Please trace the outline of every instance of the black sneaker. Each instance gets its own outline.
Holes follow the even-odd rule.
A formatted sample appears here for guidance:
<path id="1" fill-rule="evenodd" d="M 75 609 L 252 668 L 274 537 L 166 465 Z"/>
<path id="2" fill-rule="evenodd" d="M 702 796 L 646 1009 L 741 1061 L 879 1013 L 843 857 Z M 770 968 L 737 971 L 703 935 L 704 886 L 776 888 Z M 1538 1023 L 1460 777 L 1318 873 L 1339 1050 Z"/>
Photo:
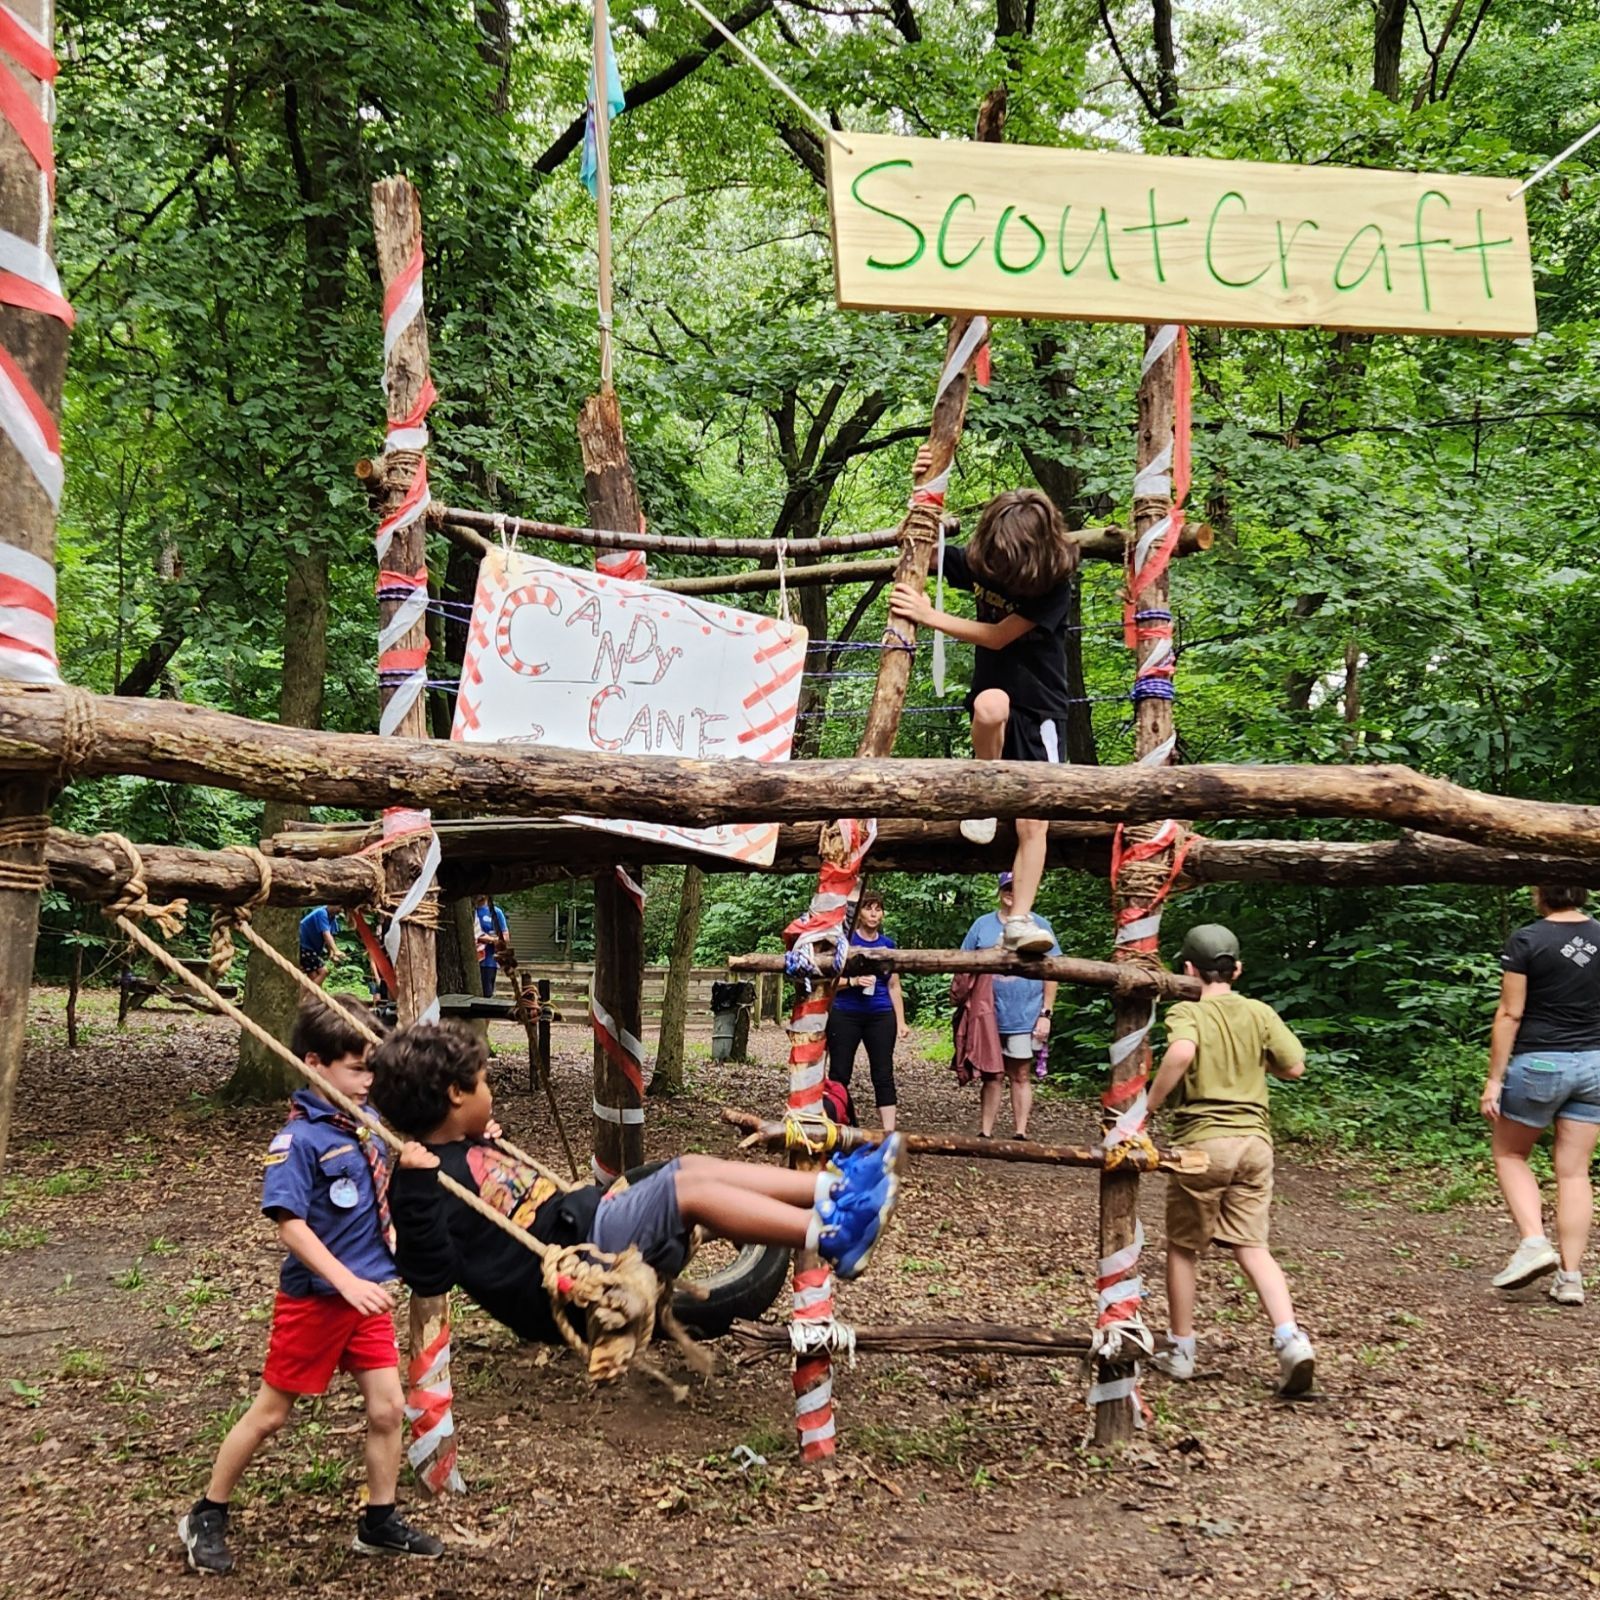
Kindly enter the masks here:
<path id="1" fill-rule="evenodd" d="M 357 1553 L 365 1555 L 407 1555 L 430 1558 L 441 1557 L 445 1546 L 437 1537 L 411 1528 L 396 1512 L 379 1524 L 372 1526 L 364 1515 L 359 1517 L 353 1547 Z"/>
<path id="2" fill-rule="evenodd" d="M 202 1509 L 198 1503 L 180 1519 L 177 1530 L 186 1550 L 188 1566 L 196 1572 L 226 1574 L 232 1571 L 235 1562 L 226 1545 L 228 1514 L 227 1509 Z"/>

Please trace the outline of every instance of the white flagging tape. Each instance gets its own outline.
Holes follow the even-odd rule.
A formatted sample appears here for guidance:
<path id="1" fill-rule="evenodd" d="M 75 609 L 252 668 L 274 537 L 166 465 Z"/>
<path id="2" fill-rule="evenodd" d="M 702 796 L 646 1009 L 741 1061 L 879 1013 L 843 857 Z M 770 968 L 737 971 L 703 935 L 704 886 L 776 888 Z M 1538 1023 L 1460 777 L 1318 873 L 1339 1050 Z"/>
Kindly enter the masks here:
<path id="1" fill-rule="evenodd" d="M 1161 914 L 1156 912 L 1128 923 L 1117 929 L 1115 943 L 1119 945 L 1136 942 L 1159 934 L 1161 923 Z"/>
<path id="2" fill-rule="evenodd" d="M 1130 1244 L 1108 1256 L 1100 1259 L 1098 1266 L 1098 1278 L 1105 1279 L 1124 1273 L 1137 1263 L 1145 1243 L 1145 1236 L 1141 1219 L 1136 1219 L 1134 1237 Z"/>
<path id="3" fill-rule="evenodd" d="M 1098 1382 L 1091 1386 L 1087 1396 L 1087 1404 L 1092 1407 L 1103 1403 L 1124 1400 L 1136 1405 L 1135 1392 L 1137 1380 L 1135 1376 L 1129 1375 L 1106 1381 Z"/>
<path id="4" fill-rule="evenodd" d="M 42 408 L 36 411 L 13 377 L 21 374 L 7 355 L 0 363 L 0 427 L 21 456 L 55 510 L 59 511 L 64 479 L 64 472 L 54 420 Z"/>
<path id="5" fill-rule="evenodd" d="M 856 1364 L 856 1331 L 852 1325 L 838 1320 L 829 1319 L 815 1322 L 791 1322 L 789 1329 L 791 1348 L 795 1355 L 804 1356 L 818 1350 L 846 1354 L 852 1369 Z"/>
<path id="6" fill-rule="evenodd" d="M 1160 766 L 1166 764 L 1176 749 L 1176 734 L 1174 734 L 1140 758 L 1136 764 L 1143 766 Z"/>
<path id="7" fill-rule="evenodd" d="M 425 669 L 419 668 L 408 675 L 396 688 L 380 714 L 379 732 L 380 736 L 393 736 L 407 714 L 426 687 L 427 675 Z"/>
<path id="8" fill-rule="evenodd" d="M 827 1283 L 795 1291 L 793 1295 L 793 1310 L 797 1313 L 830 1301 L 833 1296 L 833 1286 L 831 1276 Z"/>
<path id="9" fill-rule="evenodd" d="M 400 275 L 402 282 L 401 291 L 385 319 L 383 342 L 383 359 L 386 370 L 389 357 L 404 332 L 423 309 L 422 263 L 419 245 L 418 254 Z M 387 374 L 385 370 L 385 390 L 387 390 Z"/>
<path id="10" fill-rule="evenodd" d="M 1150 370 L 1171 348 L 1178 338 L 1181 330 L 1181 325 L 1167 324 L 1161 326 L 1144 353 L 1141 364 L 1140 373 L 1141 381 Z"/>
<path id="11" fill-rule="evenodd" d="M 831 1377 L 825 1379 L 814 1388 L 796 1397 L 795 1408 L 796 1416 L 806 1416 L 826 1408 L 832 1401 Z"/>
<path id="12" fill-rule="evenodd" d="M 944 693 L 946 665 L 945 633 L 935 628 L 931 656 L 932 679 L 936 694 L 942 698 Z M 945 526 L 941 517 L 936 554 L 936 586 L 935 609 L 942 611 L 944 591 Z"/>
<path id="13" fill-rule="evenodd" d="M 1556 156 L 1542 166 L 1538 170 L 1507 196 L 1508 199 L 1516 199 L 1600 134 L 1600 122 L 1593 127 L 1569 145 Z"/>
<path id="14" fill-rule="evenodd" d="M 988 337 L 989 325 L 986 317 L 979 315 L 972 318 L 945 367 L 941 375 L 936 391 L 935 406 L 965 368 Z"/>
<path id="15" fill-rule="evenodd" d="M 411 630 L 413 626 L 425 617 L 428 604 L 428 594 L 425 586 L 419 586 L 410 590 L 378 635 L 378 651 L 380 656 L 398 644 Z"/>
<path id="16" fill-rule="evenodd" d="M 426 852 L 420 873 L 399 903 L 384 933 L 383 944 L 392 962 L 398 958 L 401 940 L 401 924 L 419 905 L 431 886 L 442 859 L 442 849 L 437 834 L 430 831 Z"/>
<path id="17" fill-rule="evenodd" d="M 1136 497 L 1153 496 L 1169 497 L 1172 489 L 1172 468 L 1175 442 L 1169 439 L 1160 452 L 1142 468 L 1136 472 L 1133 492 Z"/>
<path id="18" fill-rule="evenodd" d="M 614 1125 L 643 1125 L 645 1121 L 645 1110 L 641 1107 L 617 1107 L 607 1106 L 593 1099 L 593 1112 L 596 1117 Z"/>

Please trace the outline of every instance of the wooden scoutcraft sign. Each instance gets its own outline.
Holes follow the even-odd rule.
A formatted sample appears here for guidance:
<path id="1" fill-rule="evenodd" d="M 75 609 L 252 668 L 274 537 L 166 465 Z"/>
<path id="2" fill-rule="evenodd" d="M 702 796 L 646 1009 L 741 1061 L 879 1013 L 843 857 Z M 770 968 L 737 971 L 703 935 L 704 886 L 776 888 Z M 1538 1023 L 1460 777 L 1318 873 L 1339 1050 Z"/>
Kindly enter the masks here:
<path id="1" fill-rule="evenodd" d="M 807 640 L 806 629 L 767 617 L 513 552 L 495 551 L 481 564 L 452 733 L 453 740 L 551 745 L 573 750 L 771 762 L 788 760 L 792 744 Z M 771 864 L 779 828 L 763 822 L 699 829 L 574 817 L 569 820 L 634 837 L 649 838 L 757 865 Z"/>
<path id="2" fill-rule="evenodd" d="M 1537 326 L 1526 215 L 1512 179 L 1131 155 L 851 133 L 828 144 L 828 182 L 838 303 L 844 308 L 1264 327 L 1307 327 L 1449 335 L 1530 335 Z"/>

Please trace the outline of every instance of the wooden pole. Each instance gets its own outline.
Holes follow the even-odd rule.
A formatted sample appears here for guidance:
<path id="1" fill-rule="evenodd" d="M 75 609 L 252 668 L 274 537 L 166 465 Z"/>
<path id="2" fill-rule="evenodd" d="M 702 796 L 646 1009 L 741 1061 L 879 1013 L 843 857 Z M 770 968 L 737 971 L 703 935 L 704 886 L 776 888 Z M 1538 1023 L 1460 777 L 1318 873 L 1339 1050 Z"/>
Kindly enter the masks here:
<path id="1" fill-rule="evenodd" d="M 1059 1359 L 1085 1356 L 1091 1347 L 1088 1336 L 1047 1329 L 985 1323 L 934 1322 L 899 1325 L 859 1324 L 853 1328 L 855 1350 L 865 1354 L 995 1354 L 1026 1357 L 1031 1356 Z M 730 1336 L 756 1353 L 781 1354 L 791 1349 L 788 1329 L 771 1324 L 737 1321 L 731 1325 Z"/>
<path id="2" fill-rule="evenodd" d="M 643 956 L 643 894 L 618 866 L 608 866 L 594 876 L 595 959 L 590 1010 L 594 1040 L 594 1084 L 593 1167 L 597 1181 L 605 1182 L 643 1162 L 644 1143 L 642 1014 Z M 591 519 L 598 525 L 643 527 L 643 511 L 629 460 L 617 393 L 606 385 L 583 406 L 577 423 L 585 468 L 585 493 Z M 642 549 L 596 554 L 595 569 L 613 576 L 642 580 L 648 573 Z"/>
<path id="3" fill-rule="evenodd" d="M 592 65 L 593 95 L 590 111 L 596 158 L 599 356 L 601 394 L 610 394 L 613 389 L 613 304 L 609 148 L 609 120 L 607 56 L 609 48 L 607 0 L 594 0 Z"/>
<path id="4" fill-rule="evenodd" d="M 1099 1147 L 1043 1144 L 1025 1140 L 986 1140 L 964 1135 L 902 1134 L 906 1149 L 909 1154 L 1100 1169 L 1106 1166 L 1106 1153 Z M 790 1148 L 791 1130 L 788 1123 L 769 1121 L 735 1108 L 723 1107 L 720 1120 L 748 1135 L 742 1144 L 757 1144 L 770 1151 Z M 1209 1164 L 1204 1152 L 1160 1148 L 1153 1154 L 1137 1150 L 1126 1157 L 1139 1171 L 1159 1171 L 1204 1172 Z M 849 1127 L 837 1128 L 839 1147 L 846 1151 L 881 1143 L 885 1136 L 881 1131 Z"/>
<path id="5" fill-rule="evenodd" d="M 1174 456 L 1187 457 L 1187 437 L 1180 438 L 1175 403 L 1181 365 L 1187 382 L 1186 333 L 1177 327 L 1146 327 L 1145 356 L 1138 393 L 1138 423 L 1133 517 L 1136 540 L 1152 532 L 1173 513 Z M 1128 826 L 1111 884 L 1116 925 L 1113 962 L 1149 970 L 1159 966 L 1158 935 L 1161 903 L 1172 881 L 1175 850 L 1180 832 L 1173 823 L 1145 821 Z M 1127 1163 L 1100 1175 L 1099 1283 L 1103 1296 L 1097 1326 L 1113 1341 L 1119 1325 L 1140 1325 L 1138 1293 L 1117 1299 L 1115 1285 L 1137 1283 L 1138 1169 Z M 1103 1125 L 1109 1138 L 1121 1117 L 1134 1117 L 1142 1135 L 1144 1088 L 1152 1067 L 1151 1039 L 1158 1009 L 1155 997 L 1124 991 L 1115 999 L 1108 1087 L 1103 1098 Z M 1136 685 L 1170 686 L 1173 648 L 1168 574 L 1158 561 L 1140 569 L 1130 551 L 1130 592 L 1135 621 Z M 1096 1446 L 1129 1442 L 1138 1424 L 1137 1365 L 1125 1340 L 1098 1363 L 1093 1393 Z M 1171 696 L 1150 692 L 1135 700 L 1135 761 L 1143 768 L 1165 768 L 1175 746 Z"/>
<path id="6" fill-rule="evenodd" d="M 671 1096 L 682 1092 L 685 1044 L 690 982 L 696 942 L 701 920 L 705 871 L 698 865 L 690 862 L 684 869 L 678 912 L 662 1004 L 657 1053 L 649 1091 L 655 1096 Z"/>
<path id="7" fill-rule="evenodd" d="M 898 973 L 933 975 L 965 973 L 1014 975 L 1171 999 L 1198 999 L 1201 990 L 1196 980 L 1161 970 L 1063 956 L 1028 958 L 997 948 L 976 951 L 895 949 L 852 952 L 845 960 L 843 976 Z M 774 973 L 784 971 L 782 954 L 761 952 L 730 957 L 727 965 L 732 972 Z"/>
<path id="8" fill-rule="evenodd" d="M 405 177 L 393 177 L 372 186 L 375 243 L 385 295 L 385 385 L 389 436 L 382 468 L 378 549 L 380 733 L 420 741 L 428 735 L 425 683 L 428 642 L 424 604 L 427 598 L 425 417 L 433 395 L 427 327 L 422 298 L 422 234 L 419 196 Z M 384 837 L 394 841 L 385 854 L 387 897 L 394 917 L 419 885 L 427 891 L 411 916 L 384 930 L 397 980 L 396 1007 L 401 1025 L 438 1017 L 435 939 L 438 893 L 430 883 L 436 846 L 429 813 L 398 806 L 384 812 Z M 448 1295 L 410 1298 L 407 1415 L 411 1430 L 408 1458 L 419 1482 L 432 1494 L 466 1492 L 458 1467 L 450 1361 L 450 1305 Z"/>
<path id="9" fill-rule="evenodd" d="M 179 702 L 75 696 L 0 680 L 0 775 L 51 774 L 68 764 L 75 775 L 143 776 L 320 804 L 369 809 L 398 804 L 449 805 L 526 817 L 583 814 L 700 827 L 759 818 L 781 823 L 808 821 L 833 809 L 840 794 L 867 793 L 881 813 L 902 820 L 959 820 L 979 804 L 998 818 L 1033 816 L 1056 822 L 1232 818 L 1336 817 L 1360 819 L 1510 850 L 1600 859 L 1600 808 L 1483 794 L 1397 765 L 1094 767 L 957 760 L 826 760 L 768 764 L 572 751 L 549 748 L 382 739 L 263 723 Z M 92 743 L 73 731 L 81 721 L 92 727 Z"/>
<path id="10" fill-rule="evenodd" d="M 48 176 L 16 125 L 23 120 L 34 148 L 49 153 L 52 144 L 54 7 L 45 0 L 16 0 L 17 19 L 46 42 L 38 58 L 0 65 L 18 81 L 13 86 L 25 105 L 0 117 L 0 228 L 13 237 L 20 265 L 7 264 L 13 273 L 25 273 L 53 297 L 49 312 L 14 303 L 0 305 L 0 345 L 12 370 L 6 374 L 7 418 L 0 436 L 0 679 L 59 684 L 54 628 L 56 519 L 62 474 L 58 430 L 71 314 L 61 299 L 53 262 L 53 155 Z M 24 1047 L 44 875 L 43 858 L 55 773 L 18 773 L 0 782 L 0 1170 L 3 1174 Z"/>
<path id="11" fill-rule="evenodd" d="M 977 346 L 966 339 L 974 319 L 952 318 L 930 426 L 928 469 L 916 483 L 900 529 L 900 551 L 893 576 L 920 589 L 926 582 L 938 537 L 948 475 L 964 423 L 970 363 Z M 832 980 L 799 991 L 788 1026 L 790 1037 L 789 1115 L 815 1119 L 820 1105 L 825 1031 L 834 991 Z M 809 915 L 818 929 L 837 923 L 836 938 L 847 939 L 861 885 L 863 823 L 855 822 L 824 832 L 823 864 Z M 830 1350 L 825 1343 L 796 1356 L 793 1373 L 797 1428 L 802 1462 L 830 1460 L 836 1450 Z M 857 749 L 857 758 L 885 757 L 892 752 L 909 684 L 912 651 L 903 647 L 882 649 L 870 710 Z M 832 1273 L 815 1252 L 799 1251 L 793 1258 L 793 1307 L 796 1318 L 813 1325 L 830 1323 L 834 1317 Z M 977 117 L 977 138 L 998 142 L 1003 130 L 1007 95 L 1002 87 L 986 95 Z M 902 623 L 884 642 L 914 644 L 915 629 Z M 841 794 L 873 792 L 853 781 L 836 791 Z M 816 1160 L 791 1154 L 797 1167 L 816 1167 Z"/>
<path id="12" fill-rule="evenodd" d="M 436 507 L 429 514 L 429 522 L 455 544 L 481 555 L 498 549 L 500 536 L 606 549 L 640 549 L 648 553 L 772 560 L 771 539 L 713 538 L 584 528 L 456 508 L 441 511 Z M 793 565 L 783 580 L 789 588 L 892 576 L 899 557 L 858 561 L 824 561 L 817 566 Z M 899 539 L 899 527 L 879 531 L 786 541 L 785 552 L 794 562 L 893 546 Z M 656 586 L 680 593 L 713 593 L 775 589 L 780 586 L 775 566 L 751 572 L 657 579 Z M 1113 524 L 1067 532 L 1082 559 L 1121 562 L 1125 556 L 1127 530 Z M 1214 536 L 1209 524 L 1186 526 L 1176 553 L 1186 555 L 1210 549 Z M 375 462 L 365 461 L 357 464 L 357 476 L 370 481 L 378 471 Z M 947 538 L 960 533 L 960 520 L 948 515 L 943 519 Z"/>

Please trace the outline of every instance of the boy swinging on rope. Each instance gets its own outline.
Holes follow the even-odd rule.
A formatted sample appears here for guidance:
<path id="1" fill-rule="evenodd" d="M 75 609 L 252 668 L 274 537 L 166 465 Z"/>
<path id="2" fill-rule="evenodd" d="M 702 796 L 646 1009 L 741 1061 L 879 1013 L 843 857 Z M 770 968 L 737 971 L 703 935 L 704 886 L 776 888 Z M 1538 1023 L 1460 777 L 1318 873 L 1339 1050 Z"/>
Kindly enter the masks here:
<path id="1" fill-rule="evenodd" d="M 843 1279 L 860 1276 L 896 1205 L 903 1141 L 899 1135 L 841 1158 L 818 1174 L 686 1154 L 619 1192 L 605 1193 L 594 1183 L 566 1191 L 498 1147 L 486 1049 L 480 1038 L 452 1025 L 419 1024 L 395 1033 L 373 1051 L 372 1102 L 400 1132 L 423 1143 L 422 1159 L 397 1171 L 391 1190 L 400 1273 L 415 1293 L 432 1297 L 459 1285 L 491 1315 L 528 1341 L 554 1343 L 563 1337 L 538 1258 L 476 1212 L 450 1200 L 423 1165 L 439 1168 L 547 1245 L 586 1245 L 612 1256 L 633 1246 L 662 1280 L 678 1275 L 688 1258 L 696 1226 L 732 1242 L 816 1250 Z"/>

